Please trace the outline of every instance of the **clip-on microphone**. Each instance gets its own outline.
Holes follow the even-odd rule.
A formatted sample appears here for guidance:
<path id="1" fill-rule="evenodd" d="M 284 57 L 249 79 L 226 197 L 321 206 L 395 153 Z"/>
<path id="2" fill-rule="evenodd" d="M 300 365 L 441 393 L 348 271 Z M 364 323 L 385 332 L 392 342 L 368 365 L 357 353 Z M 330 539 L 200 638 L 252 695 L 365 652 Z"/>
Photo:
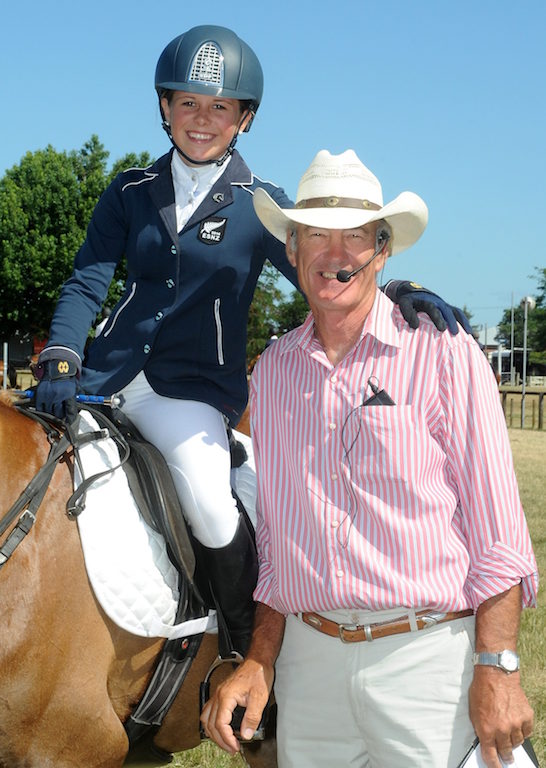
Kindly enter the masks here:
<path id="1" fill-rule="evenodd" d="M 380 390 L 378 386 L 374 384 L 371 376 L 368 380 L 368 385 L 374 394 L 369 398 L 361 403 L 364 406 L 377 406 L 381 405 L 386 406 L 396 405 L 392 399 L 384 389 Z"/>

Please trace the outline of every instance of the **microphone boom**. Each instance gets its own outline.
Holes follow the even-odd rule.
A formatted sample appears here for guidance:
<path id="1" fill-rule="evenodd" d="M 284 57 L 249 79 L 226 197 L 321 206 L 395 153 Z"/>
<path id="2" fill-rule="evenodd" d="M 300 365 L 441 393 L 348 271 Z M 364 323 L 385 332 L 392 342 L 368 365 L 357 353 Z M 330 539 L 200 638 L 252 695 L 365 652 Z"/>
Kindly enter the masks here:
<path id="1" fill-rule="evenodd" d="M 371 263 L 381 252 L 385 246 L 389 236 L 387 232 L 380 232 L 379 234 L 384 236 L 380 240 L 372 256 L 363 264 L 354 270 L 350 272 L 346 270 L 339 270 L 336 275 L 336 278 L 339 282 L 346 283 L 355 275 Z"/>

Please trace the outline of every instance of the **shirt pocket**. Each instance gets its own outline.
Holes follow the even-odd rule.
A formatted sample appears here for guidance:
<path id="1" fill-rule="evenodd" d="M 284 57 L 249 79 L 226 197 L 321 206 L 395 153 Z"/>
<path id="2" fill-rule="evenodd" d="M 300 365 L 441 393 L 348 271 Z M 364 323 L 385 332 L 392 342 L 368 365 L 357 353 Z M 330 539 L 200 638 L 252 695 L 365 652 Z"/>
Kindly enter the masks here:
<path id="1" fill-rule="evenodd" d="M 378 492 L 388 484 L 395 488 L 397 484 L 413 488 L 415 492 L 422 493 L 425 489 L 430 492 L 430 484 L 444 466 L 446 458 L 440 446 L 431 433 L 423 411 L 410 406 L 365 406 L 358 409 L 357 418 L 353 418 L 351 441 L 353 445 L 347 457 L 352 466 L 359 475 L 364 487 L 377 486 L 372 492 Z"/>

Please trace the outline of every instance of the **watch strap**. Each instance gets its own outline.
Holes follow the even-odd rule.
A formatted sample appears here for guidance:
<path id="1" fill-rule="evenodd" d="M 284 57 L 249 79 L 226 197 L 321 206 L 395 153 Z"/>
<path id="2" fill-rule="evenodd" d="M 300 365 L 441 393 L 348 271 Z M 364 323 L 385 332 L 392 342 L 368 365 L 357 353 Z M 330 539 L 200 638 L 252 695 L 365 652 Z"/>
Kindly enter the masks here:
<path id="1" fill-rule="evenodd" d="M 473 664 L 475 665 L 494 666 L 508 673 L 509 673 L 519 670 L 519 657 L 514 651 L 502 651 L 500 652 L 481 652 L 473 654 Z M 511 658 L 515 661 L 515 665 L 513 669 L 509 669 L 506 665 L 502 663 L 502 659 L 503 655 L 509 653 Z"/>

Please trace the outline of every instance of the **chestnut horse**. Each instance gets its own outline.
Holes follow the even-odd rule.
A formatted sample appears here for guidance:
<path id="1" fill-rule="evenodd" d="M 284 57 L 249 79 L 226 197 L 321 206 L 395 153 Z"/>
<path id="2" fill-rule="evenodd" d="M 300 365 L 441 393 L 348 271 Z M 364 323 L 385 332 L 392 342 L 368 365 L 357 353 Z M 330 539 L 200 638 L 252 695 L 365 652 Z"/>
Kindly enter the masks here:
<path id="1" fill-rule="evenodd" d="M 88 581 L 76 522 L 66 515 L 66 502 L 73 491 L 69 461 L 60 461 L 36 516 L 35 525 L 0 569 L 0 768 L 121 768 L 128 755 L 128 742 L 123 724 L 143 694 L 164 640 L 136 637 L 117 627 L 100 608 Z M 0 520 L 47 459 L 49 446 L 42 427 L 23 415 L 3 398 L 0 404 Z M 166 752 L 181 752 L 199 744 L 198 686 L 217 653 L 216 636 L 205 635 L 201 648 L 174 703 L 152 742 Z M 274 740 L 245 746 L 245 755 L 253 767 L 270 768 L 276 765 Z M 7 533 L 0 538 L 1 545 Z"/>

